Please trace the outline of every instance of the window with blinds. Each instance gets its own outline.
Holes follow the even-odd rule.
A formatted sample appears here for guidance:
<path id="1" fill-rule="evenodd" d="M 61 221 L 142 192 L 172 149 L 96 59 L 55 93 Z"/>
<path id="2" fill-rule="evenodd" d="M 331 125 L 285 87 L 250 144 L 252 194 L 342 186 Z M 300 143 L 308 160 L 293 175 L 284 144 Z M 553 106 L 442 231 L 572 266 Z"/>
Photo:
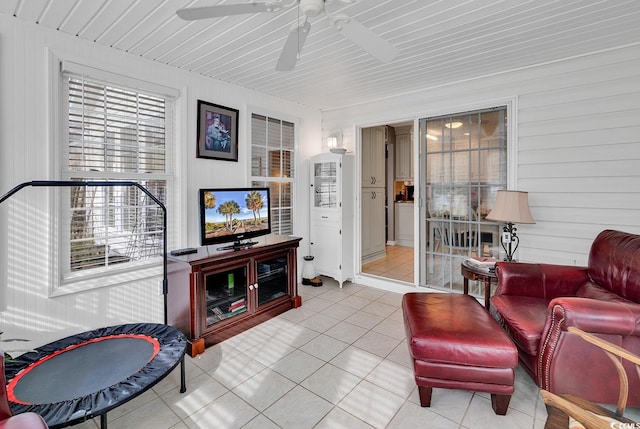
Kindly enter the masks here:
<path id="1" fill-rule="evenodd" d="M 167 127 L 171 118 L 173 101 L 161 95 L 152 94 L 66 72 L 63 75 L 64 89 L 66 146 L 62 176 L 67 180 L 135 181 L 147 189 L 159 200 L 166 204 L 168 171 L 167 167 L 169 135 Z M 68 200 L 69 214 L 67 250 L 60 253 L 70 256 L 63 262 L 63 271 L 75 273 L 98 268 L 102 269 L 153 260 L 163 254 L 163 212 L 144 192 L 135 187 L 80 187 L 69 188 Z"/>
<path id="2" fill-rule="evenodd" d="M 252 186 L 257 187 L 270 187 L 272 232 L 279 234 L 293 234 L 293 187 L 295 159 L 294 145 L 295 141 L 295 128 L 293 123 L 253 113 L 251 128 L 251 163 Z"/>

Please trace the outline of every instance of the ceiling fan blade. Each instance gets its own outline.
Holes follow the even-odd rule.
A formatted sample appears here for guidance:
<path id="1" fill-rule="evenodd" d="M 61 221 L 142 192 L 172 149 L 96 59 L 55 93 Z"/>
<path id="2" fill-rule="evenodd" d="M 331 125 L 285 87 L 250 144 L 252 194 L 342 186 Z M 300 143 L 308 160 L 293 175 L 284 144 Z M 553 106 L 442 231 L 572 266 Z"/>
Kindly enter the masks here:
<path id="1" fill-rule="evenodd" d="M 340 19 L 336 24 L 336 28 L 347 38 L 359 46 L 364 50 L 382 62 L 388 62 L 392 60 L 399 54 L 399 50 L 388 42 L 357 21 L 352 18 Z"/>
<path id="2" fill-rule="evenodd" d="M 286 41 L 276 66 L 276 71 L 286 71 L 293 70 L 298 59 L 298 55 L 301 51 L 311 27 L 308 21 L 301 25 L 296 25 L 291 31 Z"/>
<path id="3" fill-rule="evenodd" d="M 185 20 L 195 20 L 234 15 L 250 14 L 270 11 L 266 3 L 243 3 L 241 4 L 233 4 L 202 7 L 186 8 L 177 10 L 176 14 L 181 18 Z"/>

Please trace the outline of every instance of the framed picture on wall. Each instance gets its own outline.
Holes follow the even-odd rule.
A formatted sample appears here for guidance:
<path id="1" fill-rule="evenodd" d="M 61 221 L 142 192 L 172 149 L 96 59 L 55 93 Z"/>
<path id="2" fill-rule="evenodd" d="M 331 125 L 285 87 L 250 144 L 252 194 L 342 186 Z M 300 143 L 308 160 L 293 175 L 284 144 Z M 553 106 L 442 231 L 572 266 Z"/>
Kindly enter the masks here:
<path id="1" fill-rule="evenodd" d="M 231 161 L 238 161 L 238 110 L 198 100 L 197 143 L 197 157 Z"/>

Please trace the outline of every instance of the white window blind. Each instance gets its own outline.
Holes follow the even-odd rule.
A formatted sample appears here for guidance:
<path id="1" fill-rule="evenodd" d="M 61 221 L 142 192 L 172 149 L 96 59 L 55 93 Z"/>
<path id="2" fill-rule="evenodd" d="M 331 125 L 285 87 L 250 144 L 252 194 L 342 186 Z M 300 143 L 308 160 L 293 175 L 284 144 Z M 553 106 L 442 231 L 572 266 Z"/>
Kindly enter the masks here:
<path id="1" fill-rule="evenodd" d="M 164 99 L 134 91 L 89 81 L 81 77 L 69 76 L 68 81 L 69 118 L 68 122 L 69 134 L 69 169 L 76 171 L 96 171 L 129 173 L 165 173 L 166 158 L 165 153 L 165 103 Z"/>
<path id="2" fill-rule="evenodd" d="M 166 205 L 171 175 L 170 127 L 173 113 L 173 100 L 162 96 L 64 71 L 65 132 L 67 138 L 62 176 L 67 180 L 133 181 L 139 183 Z M 144 192 L 134 186 L 96 187 L 78 186 L 69 189 L 69 207 L 68 240 L 62 240 L 67 248 L 61 253 L 69 256 L 63 263 L 63 272 L 79 272 L 91 269 L 107 269 L 115 264 L 119 267 L 137 265 L 161 256 L 163 249 L 163 212 Z"/>
<path id="3" fill-rule="evenodd" d="M 279 234 L 293 234 L 293 183 L 295 171 L 295 127 L 293 123 L 262 115 L 252 114 L 251 133 L 252 186 L 266 186 L 270 188 L 271 199 L 272 231 Z"/>

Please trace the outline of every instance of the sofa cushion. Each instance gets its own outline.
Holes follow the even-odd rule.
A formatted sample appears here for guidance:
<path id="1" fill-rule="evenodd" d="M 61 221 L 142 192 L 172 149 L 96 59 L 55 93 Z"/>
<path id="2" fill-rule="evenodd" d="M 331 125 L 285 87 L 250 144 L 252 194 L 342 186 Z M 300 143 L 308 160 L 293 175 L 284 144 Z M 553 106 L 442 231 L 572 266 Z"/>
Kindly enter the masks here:
<path id="1" fill-rule="evenodd" d="M 592 244 L 589 256 L 588 274 L 592 282 L 612 292 L 636 303 L 640 303 L 640 246 L 640 235 L 636 235 L 613 230 L 605 230 L 598 235 Z"/>
<path id="2" fill-rule="evenodd" d="M 579 289 L 576 293 L 576 297 L 595 299 L 600 301 L 604 301 L 626 303 L 633 303 L 633 302 L 614 293 L 598 285 L 591 282 L 588 282 Z"/>
<path id="3" fill-rule="evenodd" d="M 518 348 L 530 355 L 535 356 L 538 354 L 540 339 L 545 325 L 549 300 L 533 297 L 506 295 L 496 295 L 491 298 L 491 311 L 496 319 L 512 339 Z"/>

